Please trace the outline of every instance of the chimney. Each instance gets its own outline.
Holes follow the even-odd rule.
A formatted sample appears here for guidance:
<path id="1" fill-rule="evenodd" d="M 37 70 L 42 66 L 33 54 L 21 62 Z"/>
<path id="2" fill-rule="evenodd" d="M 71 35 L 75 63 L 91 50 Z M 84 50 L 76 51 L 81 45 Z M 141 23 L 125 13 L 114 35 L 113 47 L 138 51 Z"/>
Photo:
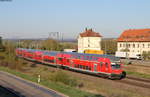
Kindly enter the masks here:
<path id="1" fill-rule="evenodd" d="M 87 28 L 85 28 L 85 31 L 87 31 Z"/>
<path id="2" fill-rule="evenodd" d="M 90 30 L 92 33 L 92 28 Z"/>

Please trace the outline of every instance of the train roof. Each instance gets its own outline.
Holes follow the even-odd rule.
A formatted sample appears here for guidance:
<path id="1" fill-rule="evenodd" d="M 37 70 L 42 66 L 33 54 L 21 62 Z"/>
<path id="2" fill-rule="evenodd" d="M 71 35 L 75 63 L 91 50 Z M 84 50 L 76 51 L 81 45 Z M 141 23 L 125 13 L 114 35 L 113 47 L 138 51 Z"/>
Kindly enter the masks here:
<path id="1" fill-rule="evenodd" d="M 26 50 L 30 52 L 43 51 L 45 50 L 37 49 L 33 49 L 21 48 L 16 48 L 22 50 Z"/>
<path id="2" fill-rule="evenodd" d="M 98 57 L 108 58 L 112 61 L 120 61 L 120 58 L 116 57 L 112 55 L 100 54 L 89 54 L 83 53 L 69 52 L 62 52 L 65 53 L 70 54 L 76 56 L 77 56 L 77 58 L 81 59 L 81 58 L 85 59 L 86 60 L 97 60 Z M 85 58 L 86 56 L 88 58 Z M 96 59 L 96 57 L 97 57 L 97 58 Z M 84 57 L 84 58 L 83 58 L 83 57 Z"/>
<path id="3" fill-rule="evenodd" d="M 47 55 L 54 56 L 58 54 L 59 53 L 61 52 L 53 51 L 46 51 L 42 54 Z"/>
<path id="4" fill-rule="evenodd" d="M 60 53 L 66 54 L 70 54 L 72 59 L 73 58 L 74 58 L 86 60 L 99 60 L 97 59 L 101 57 L 104 58 L 108 58 L 112 61 L 120 61 L 120 58 L 116 57 L 112 55 L 100 54 L 89 54 L 83 53 L 71 52 L 67 52 L 53 51 L 48 51 L 37 49 L 29 49 L 23 48 L 19 48 L 17 49 L 26 50 L 30 52 L 43 51 L 43 54 L 46 55 L 55 56 Z"/>

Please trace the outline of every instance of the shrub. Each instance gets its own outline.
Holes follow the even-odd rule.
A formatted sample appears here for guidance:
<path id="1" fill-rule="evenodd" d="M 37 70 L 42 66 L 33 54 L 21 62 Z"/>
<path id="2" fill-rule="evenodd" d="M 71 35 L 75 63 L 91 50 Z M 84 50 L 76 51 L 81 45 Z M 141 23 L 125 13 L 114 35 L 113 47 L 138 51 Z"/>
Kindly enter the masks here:
<path id="1" fill-rule="evenodd" d="M 142 57 L 143 55 L 144 60 L 150 60 L 150 51 L 146 52 L 147 51 L 143 51 Z"/>
<path id="2" fill-rule="evenodd" d="M 34 67 L 32 68 L 36 67 L 36 63 L 33 63 L 29 66 L 32 67 Z"/>
<path id="3" fill-rule="evenodd" d="M 0 56 L 0 60 L 4 60 L 6 58 L 4 56 Z"/>
<path id="4" fill-rule="evenodd" d="M 77 80 L 71 77 L 67 74 L 64 72 L 60 70 L 56 72 L 52 75 L 51 80 L 55 82 L 59 82 L 64 84 L 67 85 L 74 87 L 77 86 Z"/>

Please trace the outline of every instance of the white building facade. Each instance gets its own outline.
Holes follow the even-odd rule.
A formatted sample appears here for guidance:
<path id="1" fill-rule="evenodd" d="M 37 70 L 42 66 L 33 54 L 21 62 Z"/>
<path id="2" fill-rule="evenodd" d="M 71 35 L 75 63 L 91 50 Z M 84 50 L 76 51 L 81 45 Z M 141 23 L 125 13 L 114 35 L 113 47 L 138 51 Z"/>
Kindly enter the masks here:
<path id="1" fill-rule="evenodd" d="M 91 29 L 89 29 L 87 30 L 86 28 L 85 32 L 79 34 L 78 39 L 78 52 L 80 53 L 84 53 L 86 49 L 87 50 L 101 50 L 101 35 L 99 33 L 95 32 Z"/>
<path id="2" fill-rule="evenodd" d="M 144 51 L 145 52 L 146 52 L 150 51 L 150 29 L 134 29 L 132 30 L 128 30 L 124 31 L 118 39 L 117 46 L 117 52 L 126 52 L 128 57 L 135 55 L 142 55 Z"/>
<path id="3" fill-rule="evenodd" d="M 150 51 L 150 42 L 118 42 L 117 46 L 118 44 L 118 51 L 123 51 L 124 49 L 128 49 L 130 53 L 131 52 L 136 53 L 138 54 L 142 54 L 144 51 L 148 52 L 146 51 Z"/>

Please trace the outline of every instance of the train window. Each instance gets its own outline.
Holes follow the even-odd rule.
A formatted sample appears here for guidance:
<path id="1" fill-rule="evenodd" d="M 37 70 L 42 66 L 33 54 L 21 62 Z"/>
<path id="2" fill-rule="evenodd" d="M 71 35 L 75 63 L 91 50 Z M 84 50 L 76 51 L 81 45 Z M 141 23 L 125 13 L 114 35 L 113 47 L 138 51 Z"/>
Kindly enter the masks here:
<path id="1" fill-rule="evenodd" d="M 67 59 L 67 62 L 69 62 L 69 59 Z"/>
<path id="2" fill-rule="evenodd" d="M 40 57 L 42 57 L 42 55 L 37 56 Z"/>
<path id="3" fill-rule="evenodd" d="M 81 65 L 79 65 L 79 68 L 82 69 L 84 67 Z"/>
<path id="4" fill-rule="evenodd" d="M 87 70 L 89 70 L 89 67 L 87 66 L 84 68 Z"/>
<path id="5" fill-rule="evenodd" d="M 84 56 L 81 56 L 82 61 L 84 58 Z"/>
<path id="6" fill-rule="evenodd" d="M 83 64 L 83 69 L 85 69 L 85 66 Z"/>
<path id="7" fill-rule="evenodd" d="M 47 62 L 54 63 L 55 61 L 54 60 L 46 59 L 43 60 Z"/>
<path id="8" fill-rule="evenodd" d="M 95 57 L 93 56 L 92 55 L 92 60 L 96 61 L 95 60 Z"/>
<path id="9" fill-rule="evenodd" d="M 71 58 L 75 58 L 77 56 L 73 55 L 72 54 Z"/>
<path id="10" fill-rule="evenodd" d="M 81 68 L 81 65 L 79 65 L 79 68 Z"/>
<path id="11" fill-rule="evenodd" d="M 77 64 L 74 64 L 74 67 L 77 68 Z"/>
<path id="12" fill-rule="evenodd" d="M 93 60 L 92 56 L 88 57 L 91 59 L 89 60 Z"/>
<path id="13" fill-rule="evenodd" d="M 112 63 L 111 64 L 112 69 L 120 69 L 121 68 L 120 64 Z"/>
<path id="14" fill-rule="evenodd" d="M 62 61 L 62 58 L 58 58 L 58 60 Z"/>
<path id="15" fill-rule="evenodd" d="M 75 67 L 78 68 L 78 64 L 75 64 Z"/>
<path id="16" fill-rule="evenodd" d="M 89 67 L 89 70 L 91 70 L 91 67 Z"/>
<path id="17" fill-rule="evenodd" d="M 89 60 L 89 56 L 86 56 L 86 59 Z"/>
<path id="18" fill-rule="evenodd" d="M 103 65 L 103 63 L 101 61 L 100 64 L 101 68 Z"/>
<path id="19" fill-rule="evenodd" d="M 75 69 L 77 66 L 77 64 L 74 64 Z"/>
<path id="20" fill-rule="evenodd" d="M 106 67 L 107 69 L 108 67 L 108 63 L 105 63 Z"/>
<path id="21" fill-rule="evenodd" d="M 78 68 L 78 64 L 75 64 L 75 68 Z"/>

